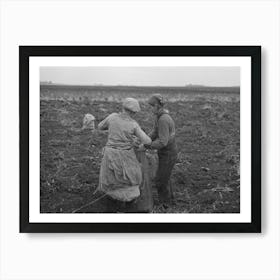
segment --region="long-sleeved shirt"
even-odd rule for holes
[[[108,141],[106,146],[118,148],[123,149],[130,149],[133,145],[133,136],[138,137],[143,144],[151,144],[151,140],[149,136],[142,130],[138,123],[125,113],[112,113],[106,118],[97,125],[100,130],[108,130]]]
[[[175,124],[173,120],[169,114],[167,110],[163,109],[161,110],[160,110],[155,120],[154,126],[153,130],[149,135],[152,140],[152,142],[150,146],[151,149],[155,149],[159,150],[167,146],[174,140],[175,136]]]

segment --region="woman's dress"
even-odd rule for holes
[[[113,199],[124,202],[129,202],[140,197],[141,188],[144,184],[147,188],[147,177],[145,173],[145,161],[144,154],[139,154],[137,159],[133,144],[135,136],[143,143],[148,143],[152,140],[143,132],[138,123],[125,113],[114,113],[110,115],[98,125],[99,129],[108,129],[108,140],[103,152],[103,157],[101,165],[99,183],[99,189]]]

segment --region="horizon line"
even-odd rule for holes
[[[178,85],[135,85],[115,84],[116,85],[108,84],[72,84],[60,83],[56,83],[45,81],[40,81],[40,85],[67,86],[83,86],[102,87],[187,87],[218,87],[229,87],[227,88],[235,87],[239,87],[240,89],[240,85],[232,85],[228,86],[224,85],[210,85],[198,84],[194,84]]]

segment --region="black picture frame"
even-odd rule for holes
[[[82,232],[103,233],[211,233],[217,232],[222,233],[261,233],[261,46],[19,46],[19,98],[20,102],[19,106],[20,120],[20,233],[44,233],[48,232],[59,233]],[[33,56],[246,56],[251,57],[251,183],[251,223],[33,223],[29,221],[29,154],[30,150],[29,143],[29,58]]]

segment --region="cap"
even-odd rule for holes
[[[164,101],[163,98],[161,94],[154,94],[148,99],[148,103],[153,106],[157,104],[164,105]]]

